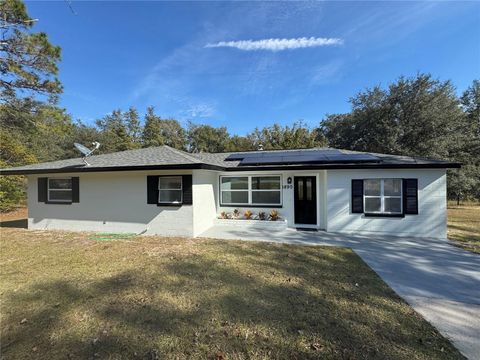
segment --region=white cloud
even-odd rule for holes
[[[314,47],[338,45],[343,45],[343,40],[338,38],[321,38],[311,37],[309,38],[303,37],[301,38],[283,39],[275,38],[256,40],[223,41],[215,43],[210,43],[204,46],[207,48],[211,48],[228,47],[235,48],[246,51],[266,50],[271,51],[279,51],[293,49]]]

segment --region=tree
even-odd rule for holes
[[[431,75],[425,74],[420,74],[413,78],[402,77],[385,89],[378,87],[361,92],[351,99],[352,109],[351,114],[331,115],[319,126],[329,142],[330,146],[354,150],[405,155],[444,158],[450,158],[450,152],[453,148],[454,143],[458,142],[459,130],[462,126],[463,116],[455,90],[449,81],[444,82],[432,79]]]
[[[324,143],[318,135],[318,133],[309,129],[301,120],[294,123],[292,127],[287,126],[283,127],[279,124],[275,124],[269,127],[265,127],[262,129],[257,128],[247,136],[256,149],[261,145],[265,150],[286,149],[293,149],[308,148],[325,145]]]
[[[480,81],[474,80],[469,88],[467,88],[461,97],[461,102],[464,113],[464,125],[459,131],[461,138],[456,147],[453,155],[456,160],[460,161],[464,164],[461,169],[449,170],[448,175],[448,189],[450,198],[456,198],[458,204],[462,198],[473,198],[480,199]]]
[[[44,32],[34,33],[30,31],[35,21],[29,17],[25,5],[19,0],[2,0],[0,4],[0,29],[1,33],[0,48],[0,96],[3,101],[12,100],[21,92],[26,92],[30,94],[41,94],[48,95],[52,101],[57,94],[61,93],[62,89],[60,82],[56,77],[58,70],[57,63],[61,57],[61,48],[50,44],[47,36]]]
[[[462,98],[463,111],[451,82],[435,80],[428,74],[419,74],[412,78],[401,77],[386,89],[378,87],[360,92],[351,99],[352,111],[347,114],[329,115],[320,125],[319,131],[324,134],[330,146],[353,150],[445,159],[470,163],[472,158],[478,159],[478,138],[472,129],[477,129],[478,119],[478,83],[474,83],[466,92]],[[470,178],[476,171],[462,169],[458,171],[449,171],[449,194],[460,194],[469,196],[473,194]],[[465,177],[469,177],[469,181],[464,181]]]
[[[233,152],[246,151],[256,150],[256,149],[253,142],[251,138],[242,136],[235,135],[231,137],[230,137],[226,143],[225,146],[225,151],[229,152]]]
[[[38,161],[30,152],[21,139],[7,131],[0,131],[0,168],[29,164],[33,163]],[[3,212],[13,210],[25,197],[25,192],[26,184],[23,176],[2,176],[0,179],[0,212]]]
[[[140,143],[135,141],[135,133],[130,132],[137,127],[138,115],[132,107],[128,112],[124,113],[120,110],[115,110],[110,114],[96,121],[96,125],[100,131],[100,140],[101,146],[99,150],[100,153],[108,153],[134,149],[140,147]]]
[[[132,142],[132,148],[141,148],[141,140],[142,128],[140,123],[138,111],[134,107],[130,107],[126,113],[124,113],[125,122],[126,124],[129,136]]]
[[[210,152],[214,153],[219,152],[224,152],[230,136],[229,135],[226,127],[215,128],[209,125],[197,125],[189,122],[188,131],[189,151],[194,152]]]
[[[469,141],[467,145],[475,155],[478,165],[480,165],[480,80],[474,80],[471,85],[463,94],[461,98],[461,102],[466,118],[466,130],[470,137]]]
[[[186,150],[187,136],[186,132],[177,120],[173,119],[163,119],[155,114],[153,107],[149,107],[145,116],[145,123],[142,137],[143,141],[143,147],[167,145],[174,148],[182,150]]]

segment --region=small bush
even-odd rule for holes
[[[253,214],[251,210],[246,210],[244,213],[244,215],[245,219],[249,220],[252,219]]]
[[[233,218],[238,218],[240,215],[240,213],[238,209],[234,209],[233,214]]]
[[[259,212],[258,215],[258,219],[261,220],[266,220],[267,217],[265,212]]]
[[[276,221],[280,219],[279,212],[277,210],[273,209],[272,209],[270,213],[270,216],[269,217],[271,221]]]

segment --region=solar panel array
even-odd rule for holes
[[[271,165],[302,164],[322,164],[345,163],[376,163],[380,162],[380,158],[370,154],[352,153],[353,154],[346,153],[333,149],[320,149],[318,150],[303,150],[285,151],[263,152],[238,153],[229,155],[226,159],[228,161],[241,160],[239,166],[252,165]]]

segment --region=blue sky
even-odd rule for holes
[[[47,32],[52,43],[62,46],[60,77],[65,89],[60,102],[75,118],[90,123],[117,108],[137,107],[142,114],[149,105],[155,106],[157,113],[165,117],[174,117],[185,123],[189,121],[227,127],[231,133],[244,134],[257,126],[265,126],[276,122],[286,125],[300,119],[315,127],[326,114],[349,111],[348,99],[361,90],[378,84],[386,85],[403,74],[408,76],[427,71],[442,80],[450,79],[460,92],[470,85],[473,79],[480,78],[480,2],[196,2],[85,2],[72,0],[73,14],[66,1],[27,1],[30,16],[40,19],[33,30]]]

